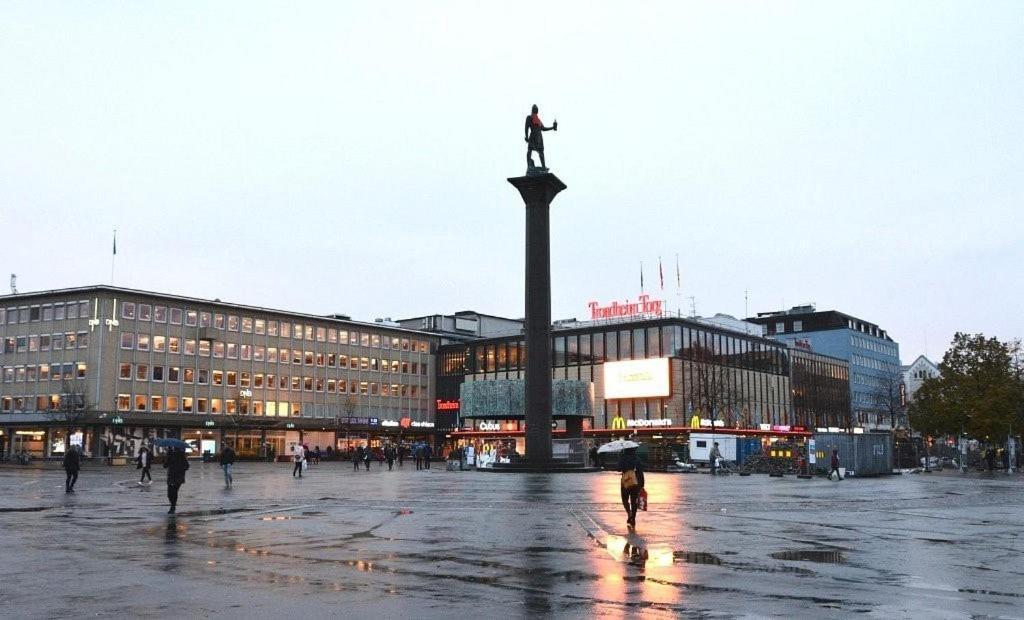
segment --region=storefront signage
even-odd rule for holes
[[[394,420],[382,420],[380,424],[383,427],[397,427],[399,426],[399,422]]]
[[[414,428],[434,428],[435,425],[434,422],[422,421],[413,421],[410,425]]]
[[[609,306],[600,306],[598,302],[592,301],[588,303],[592,320],[611,319],[650,314],[661,315],[663,308],[663,300],[651,300],[649,295],[641,294],[636,303],[628,300],[621,304],[617,301],[613,301]]]
[[[816,465],[816,442],[813,437],[808,440],[808,461],[810,465]]]
[[[494,422],[481,422],[478,426],[478,430],[483,431],[499,431],[501,428],[501,424]]]
[[[120,416],[114,416],[111,421],[114,424],[122,424],[124,423],[124,419]]]
[[[622,416],[617,416],[612,419],[612,423],[611,428],[614,430],[624,430],[626,427],[626,421]]]
[[[204,422],[204,426],[212,428],[213,427],[215,427],[215,422],[212,420],[207,420]]]
[[[672,426],[672,419],[631,419],[626,421],[626,423],[629,428],[643,428],[666,427]]]
[[[456,411],[460,409],[460,400],[448,400],[436,399],[436,407],[438,411]]]
[[[716,420],[712,423],[712,419],[705,419],[700,419],[700,427],[715,427],[717,428],[726,426],[723,420]]]
[[[791,431],[791,427],[788,425],[772,425],[772,431],[777,432],[781,432],[785,433]]]
[[[286,423],[285,428],[288,429],[294,429],[296,424],[288,422],[290,423]]]
[[[368,425],[371,426],[378,426],[380,421],[378,418],[369,418],[368,421]]]
[[[621,399],[663,397],[670,395],[670,366],[668,357],[654,359],[632,360],[613,362],[607,362],[603,365],[604,379],[604,399]]]
[[[252,397],[253,393],[251,389],[243,389],[239,391],[239,398],[246,399],[248,399]]]

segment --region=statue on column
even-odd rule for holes
[[[526,117],[524,132],[524,138],[528,145],[527,154],[527,174],[536,174],[548,172],[545,161],[542,132],[553,130],[557,130],[557,120],[549,127],[544,126],[539,116],[539,109],[537,105],[533,105],[532,110],[530,115]],[[538,154],[540,159],[540,167],[534,165],[532,154],[535,150]]]

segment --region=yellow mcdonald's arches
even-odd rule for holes
[[[690,420],[690,428],[695,429],[700,429],[700,418],[698,414],[694,414]]]
[[[615,416],[612,421],[612,430],[622,430],[626,429],[626,422],[624,418],[620,416]]]

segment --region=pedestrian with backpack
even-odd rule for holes
[[[619,457],[618,468],[621,473],[620,489],[622,502],[627,514],[627,526],[635,529],[636,521],[636,514],[640,506],[640,497],[644,487],[644,475],[642,463],[637,453],[637,447],[630,447],[622,450]]]

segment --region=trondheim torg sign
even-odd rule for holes
[[[651,300],[649,295],[642,293],[634,304],[627,300],[621,304],[615,300],[609,306],[601,306],[595,301],[588,302],[588,307],[591,312],[591,320],[610,319],[640,315],[661,315],[663,308],[663,300]]]

